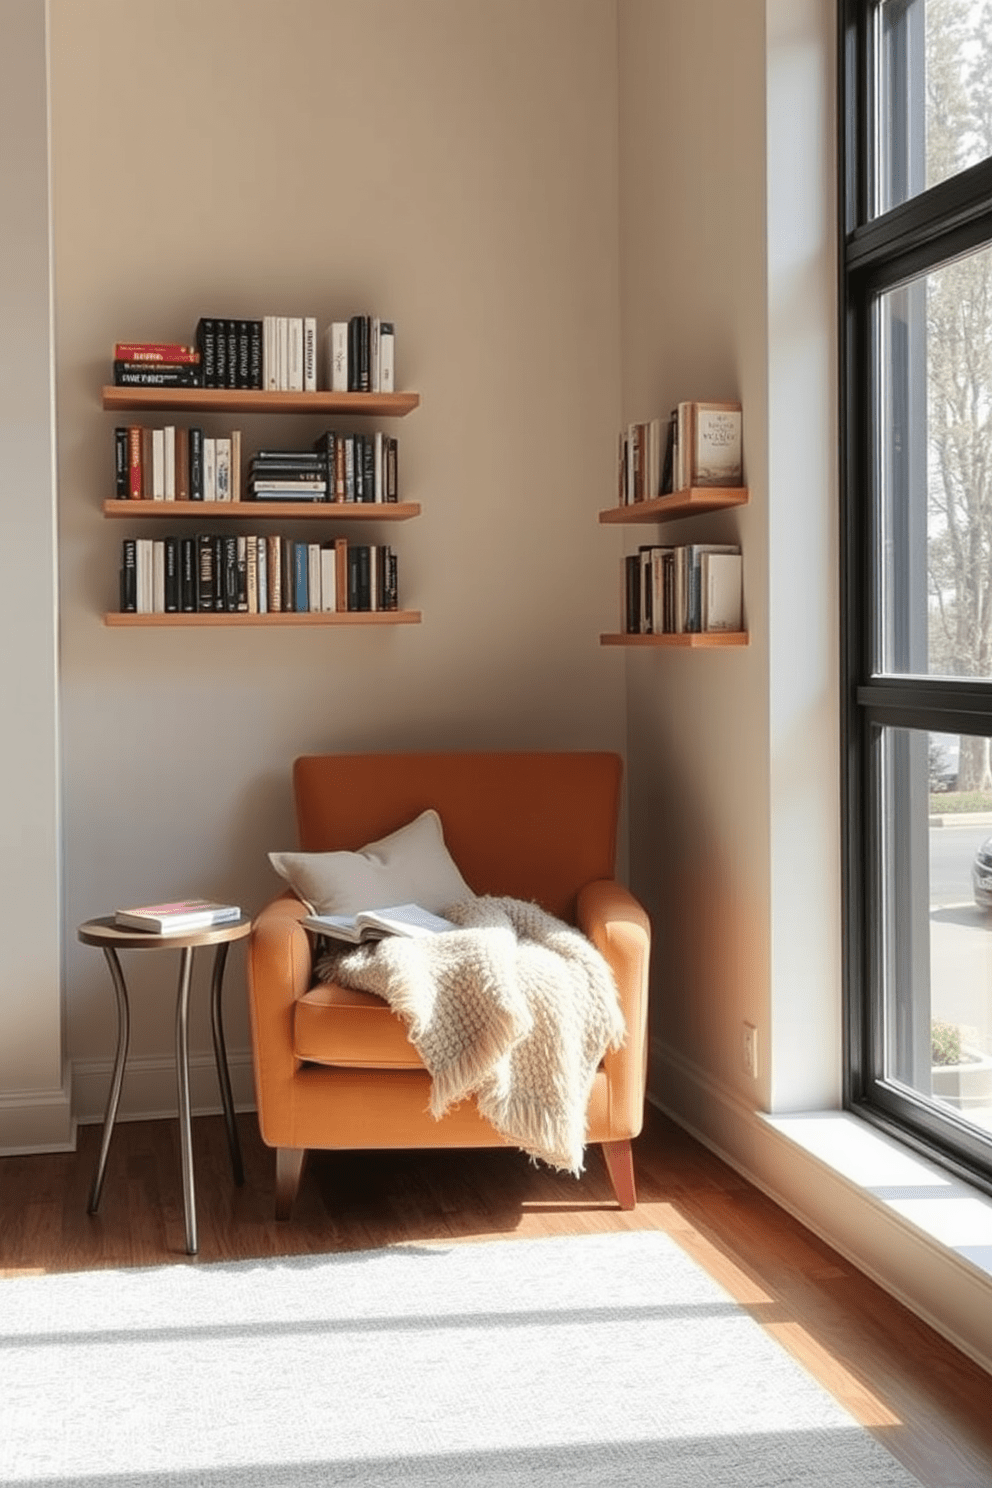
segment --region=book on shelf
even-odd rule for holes
[[[113,380],[118,386],[226,389],[315,392],[321,386],[331,391],[393,392],[395,388],[395,323],[366,313],[329,323],[321,334],[316,316],[264,315],[258,318],[203,316],[198,319],[192,342],[116,342],[114,347]]]
[[[114,918],[115,924],[122,928],[135,929],[161,935],[174,934],[207,929],[239,920],[241,916],[241,907],[204,899],[190,899],[116,910]]]
[[[324,542],[304,541],[280,534],[200,533],[181,537],[122,539],[119,579],[121,613],[325,613],[351,611],[395,611],[399,608],[397,553],[387,544],[350,544],[343,537]]]
[[[200,365],[200,355],[195,346],[178,343],[138,342],[117,342],[114,347],[113,360],[122,362],[163,363],[174,365]]]
[[[705,632],[726,631],[736,632],[743,629],[742,598],[742,557],[741,553],[725,553],[711,551],[701,554],[701,630]]]
[[[348,391],[348,322],[332,322],[325,331],[325,385],[330,391]]]
[[[739,487],[743,484],[742,409],[739,402],[696,402],[680,402],[672,415],[672,490],[676,491],[699,487]]]
[[[431,912],[413,902],[400,905],[362,911],[355,916],[314,914],[304,917],[301,923],[308,929],[323,936],[353,944],[357,944],[393,936],[419,938],[457,930],[459,926],[444,917]]]
[[[622,560],[622,591],[621,600],[624,631],[629,634],[682,634],[717,630],[736,631],[742,628],[742,556],[737,545],[705,544],[665,545],[645,544]]]
[[[112,366],[113,381],[116,386],[173,388],[194,388],[202,385],[202,373],[199,364],[177,364],[114,359]]]
[[[618,494],[620,506],[656,498],[662,491],[662,475],[666,426],[659,417],[648,421],[629,424],[620,434],[618,472],[619,489]]]

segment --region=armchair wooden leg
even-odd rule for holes
[[[636,1193],[631,1144],[628,1139],[619,1141],[602,1143],[602,1150],[609,1176],[620,1208],[624,1210],[636,1208]]]
[[[275,1215],[277,1220],[288,1220],[299,1188],[306,1153],[306,1149],[285,1148],[279,1147],[276,1151]]]

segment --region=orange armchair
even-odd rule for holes
[[[641,1130],[646,1078],[649,920],[635,898],[613,878],[622,762],[613,753],[479,753],[309,756],[294,761],[293,782],[301,852],[355,851],[405,825],[429,807],[439,812],[448,849],[474,893],[529,900],[582,930],[607,960],[615,979],[628,1033],[623,1048],[606,1054],[596,1075],[588,1108],[587,1141],[601,1144],[617,1200],[624,1209],[636,1204],[630,1141]],[[504,1146],[506,1141],[467,1100],[436,1121],[428,1113],[430,1078],[401,1023],[385,1002],[369,993],[314,982],[311,935],[300,925],[307,908],[288,890],[267,906],[254,921],[248,952],[248,984],[257,1106],[261,1135],[276,1151],[276,1214],[287,1219],[298,1188],[306,1150]]]

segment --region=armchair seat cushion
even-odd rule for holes
[[[391,1069],[425,1069],[420,1056],[407,1037],[404,1024],[383,999],[372,993],[331,984],[318,984],[296,1001],[294,1012],[294,1052],[300,1060],[336,1067]]]

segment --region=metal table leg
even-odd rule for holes
[[[198,1249],[192,1149],[189,1070],[188,1018],[193,957],[193,947],[182,947],[177,999],[176,1024],[176,1065],[178,1093],[182,1172],[187,1254],[196,1254]]]
[[[223,1027],[222,992],[223,976],[229,947],[227,941],[216,946],[211,989],[211,1012],[214,1052],[235,1182],[240,1186],[244,1184],[244,1173],[228,1067]]]
[[[104,945],[103,949],[109,967],[116,995],[118,1022],[118,1032],[114,1066],[105,1115],[100,1149],[87,1212],[92,1214],[97,1211],[101,1195],[111,1138],[118,1108],[129,1042],[129,1005],[126,985],[117,953],[113,947]]]

